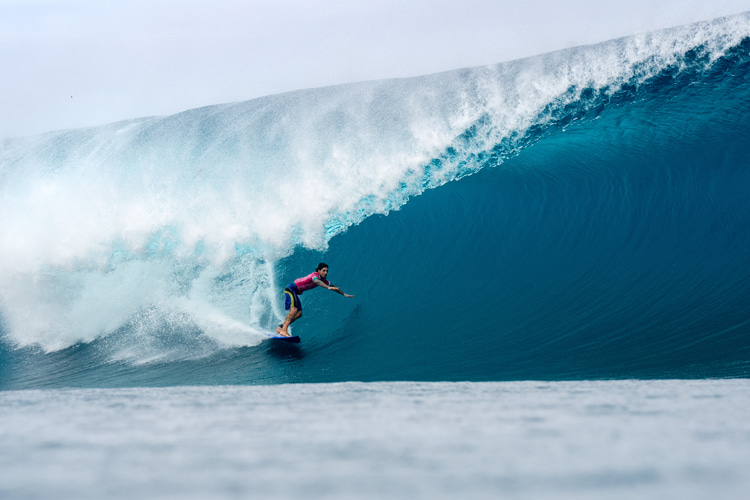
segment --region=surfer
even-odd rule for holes
[[[302,308],[299,296],[305,291],[318,287],[322,287],[340,294],[345,297],[350,298],[355,296],[344,293],[337,287],[332,285],[326,278],[328,274],[328,265],[324,263],[319,263],[315,271],[309,275],[298,279],[286,286],[284,290],[285,300],[285,308],[288,313],[283,323],[276,328],[276,332],[280,335],[289,337],[290,335],[287,330],[290,325],[302,316]]]

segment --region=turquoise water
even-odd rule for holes
[[[453,381],[746,377],[750,368],[750,113],[750,17],[742,15],[497,65],[422,77],[315,89],[98,127],[3,141],[0,151],[0,384],[1,388],[100,387],[398,380]],[[319,290],[304,294],[305,317],[293,326],[304,342],[295,350],[261,344],[264,329],[274,328],[283,316],[283,285],[312,271],[319,260],[329,262],[331,281],[357,297],[351,300]]]

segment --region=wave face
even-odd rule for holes
[[[649,377],[748,377],[750,366],[750,15],[746,14],[496,65],[421,77],[309,90],[98,127],[6,140],[0,150],[0,388],[401,380],[484,380]],[[303,295],[306,316],[294,327],[304,342],[297,347],[262,344],[262,330],[272,328],[283,315],[281,287],[313,269],[320,259],[331,264],[330,280],[357,297],[349,300],[320,290]]]

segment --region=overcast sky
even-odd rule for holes
[[[413,76],[460,68],[495,63],[560,49],[750,10],[749,0],[282,0],[0,0],[0,138],[28,135],[46,131],[103,124],[135,117],[171,114],[199,106],[244,100],[293,90],[366,80]]]

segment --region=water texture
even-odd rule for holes
[[[338,498],[637,498],[742,499],[750,484],[750,425],[746,416],[749,392],[748,380],[694,381],[630,381],[586,382],[420,383],[354,383],[247,386],[0,391],[0,494],[4,498]]]

